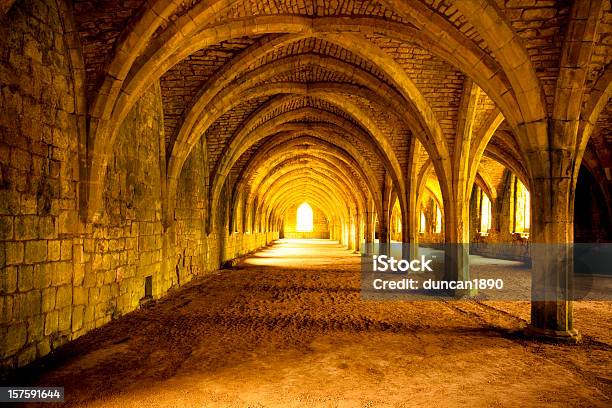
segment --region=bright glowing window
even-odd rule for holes
[[[436,217],[435,232],[437,233],[441,233],[442,229],[442,215],[440,207],[439,208],[436,204]]]
[[[529,192],[520,180],[516,179],[515,188],[515,202],[514,225],[514,232],[521,233],[528,233],[530,226],[530,194]]]
[[[297,212],[297,232],[313,232],[313,213],[312,209],[308,203],[303,203],[298,207]]]
[[[481,191],[481,207],[480,232],[484,232],[484,233],[488,232],[491,228],[491,204],[490,200],[486,194]]]
[[[426,219],[425,214],[422,210],[421,212],[420,219],[420,223],[419,232],[424,233],[426,230]]]

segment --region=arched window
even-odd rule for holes
[[[426,219],[425,214],[421,209],[420,216],[420,221],[419,232],[421,233],[425,233],[426,231]]]
[[[491,223],[492,219],[491,214],[491,202],[487,195],[480,189],[481,199],[481,204],[480,202],[481,207],[480,228],[480,232],[484,233],[488,233],[491,228]]]
[[[436,218],[435,229],[435,233],[441,233],[442,231],[442,215],[440,207],[436,204],[434,204],[436,208]]]
[[[308,203],[305,202],[299,206],[297,210],[297,232],[313,232],[313,213],[312,209]]]
[[[392,224],[394,233],[398,234],[402,232],[402,223],[401,212],[399,204],[399,200],[398,202],[397,199],[392,209],[392,219],[393,223]]]
[[[530,193],[519,179],[515,177],[514,200],[514,227],[513,229],[515,233],[519,233],[525,235],[529,233],[530,223]]]

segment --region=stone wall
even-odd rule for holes
[[[79,262],[80,248],[78,241],[78,196],[79,158],[74,86],[69,54],[64,38],[60,14],[54,0],[23,1],[16,3],[2,20],[10,20],[11,24],[0,23],[0,240],[0,365],[23,365],[47,353],[72,333],[72,299],[73,265]]]
[[[75,294],[86,291],[88,295],[73,301],[83,303],[85,313],[83,321],[85,331],[106,323],[115,316],[137,308],[141,299],[145,298],[144,287],[145,277],[151,276],[154,299],[160,296],[171,286],[172,281],[163,265],[164,256],[163,245],[162,207],[163,161],[163,116],[159,86],[155,83],[145,94],[131,111],[121,126],[107,170],[104,194],[104,213],[99,224],[87,227],[87,236],[84,240],[84,250],[87,262],[83,282],[75,281]]]
[[[25,0],[16,4],[5,18],[11,23],[0,26],[0,370],[25,365],[89,331],[139,307],[143,302],[163,296],[171,288],[182,284],[199,275],[218,269],[223,262],[252,251],[278,238],[278,233],[227,234],[227,219],[221,219],[215,231],[207,236],[205,230],[208,194],[208,164],[204,141],[193,149],[181,173],[173,220],[164,223],[163,214],[166,190],[166,157],[162,98],[159,83],[152,84],[122,123],[108,164],[103,196],[103,212],[95,224],[84,222],[79,216],[80,159],[84,153],[80,150],[79,121],[75,108],[80,92],[65,39],[62,17],[55,0]],[[147,277],[151,280],[151,297],[144,296]]]

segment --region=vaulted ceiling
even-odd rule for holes
[[[114,1],[74,0],[75,29],[83,50],[85,86],[94,142],[103,146],[113,142],[113,130],[152,81],[159,81],[162,93],[168,176],[176,180],[194,144],[205,137],[209,177],[210,203],[213,209],[225,185],[235,202],[265,200],[271,213],[303,198],[304,194],[290,194],[292,190],[307,191],[331,212],[338,202],[362,210],[372,203],[380,210],[384,203],[378,199],[390,188],[403,206],[410,181],[426,173],[423,166],[432,165],[438,178],[451,177],[449,169],[466,122],[485,157],[502,164],[528,183],[530,171],[524,155],[529,143],[516,131],[520,125],[553,113],[564,43],[572,6],[569,1],[531,1],[501,0],[480,2],[436,0],[409,1],[305,0]],[[602,3],[589,67],[583,104],[587,107],[590,93],[606,92],[610,73],[612,20],[609,0]],[[610,122],[611,105],[608,101],[595,123],[586,156],[591,167],[597,167],[605,179],[612,164]],[[477,171],[486,172],[488,167],[480,165]]]

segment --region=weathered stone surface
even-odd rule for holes
[[[53,310],[45,315],[44,333],[46,337],[47,336],[57,332],[58,328],[58,320],[59,314],[57,310]]]
[[[175,288],[279,237],[332,238],[356,252],[363,243],[398,241],[415,243],[471,242],[486,255],[509,256],[480,249],[480,243],[504,242],[518,252],[535,242],[571,242],[574,238],[612,241],[612,131],[606,67],[610,66],[612,21],[609,2],[557,2],[545,0],[423,1],[264,2],[238,1],[231,7],[198,7],[192,2],[103,1],[25,0],[20,2],[0,1],[0,306],[0,333],[10,338],[0,351],[2,366],[22,365],[140,305],[144,296],[158,298]],[[534,324],[571,332],[571,307],[555,301],[553,307],[534,306]],[[298,231],[296,208],[306,200],[314,211],[312,231]],[[207,23],[217,27],[195,42]],[[466,260],[452,274],[470,270]],[[537,264],[533,271],[559,268]],[[570,209],[576,202],[576,229]]]
[[[25,344],[27,336],[26,325],[24,323],[17,324],[11,325],[3,329],[1,338],[2,346],[0,350],[3,357],[7,357],[12,355],[16,352]]]
[[[20,242],[7,242],[5,246],[6,256],[6,265],[14,265],[22,263],[24,258],[24,244]]]
[[[20,292],[26,292],[34,287],[34,266],[27,266],[25,265],[18,268],[18,288]]]
[[[47,258],[47,241],[41,240],[39,241],[27,241],[25,244],[25,253],[24,262],[28,264],[44,262]]]

